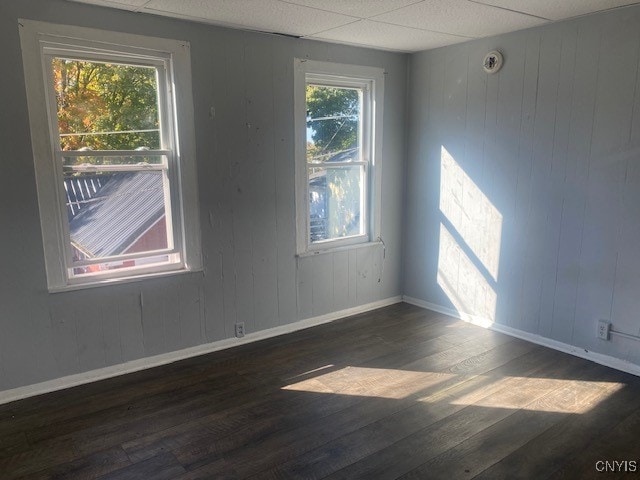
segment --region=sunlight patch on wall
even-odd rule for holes
[[[483,275],[465,253],[445,226],[440,224],[440,245],[438,263],[437,282],[460,314],[468,314],[474,322],[484,326],[488,326],[495,321],[495,317],[497,302],[497,295]]]
[[[487,197],[465,172],[445,147],[441,146],[441,165],[440,208],[443,219],[440,226],[437,282],[463,319],[488,328],[495,320],[497,304],[497,294],[494,288],[498,277],[503,217]]]
[[[444,146],[441,146],[441,155],[440,210],[457,231],[494,279],[497,280],[498,276],[502,227],[502,215],[479,188],[464,171]]]

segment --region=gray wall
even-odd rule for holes
[[[233,323],[243,321],[249,333],[401,294],[401,257],[402,180],[405,152],[404,133],[407,56],[226,29],[54,0],[2,0],[0,7],[0,41],[5,55],[0,82],[0,143],[3,147],[0,181],[0,332],[0,391],[234,336]],[[190,274],[122,285],[55,294],[47,294],[18,28],[18,17],[187,40],[191,43],[202,235],[206,269],[204,274]],[[294,214],[293,57],[384,67],[387,71],[384,108],[383,189],[382,234],[388,248],[381,283],[381,249],[366,248],[296,260]],[[139,293],[144,293],[144,307],[140,308]],[[210,107],[215,106],[215,118],[209,118]]]
[[[412,55],[410,59],[409,148],[407,174],[404,294],[449,308],[464,306],[469,313],[485,316],[492,290],[496,297],[495,322],[640,364],[640,349],[637,342],[616,338],[607,343],[595,339],[597,318],[610,319],[618,330],[637,335],[640,331],[640,8],[635,7]],[[496,230],[490,221],[478,223],[478,213],[486,219],[494,208],[501,220],[498,278],[491,273],[491,247],[483,244]],[[505,54],[505,65],[499,75],[485,75],[480,66],[484,53],[497,47]],[[457,169],[441,169],[443,145],[458,165]]]

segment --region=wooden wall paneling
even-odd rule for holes
[[[201,130],[203,139],[208,147],[204,152],[199,146],[198,154],[205,160],[199,163],[199,190],[201,201],[201,224],[203,253],[205,266],[202,279],[201,305],[205,332],[205,341],[210,342],[225,338],[225,318],[235,317],[234,291],[230,291],[230,281],[224,277],[229,273],[229,259],[233,259],[233,251],[231,221],[231,208],[227,194],[229,190],[227,154],[225,147],[226,134],[229,128],[226,117],[226,71],[218,66],[224,61],[224,44],[213,36],[207,47],[208,53],[201,56],[201,60],[194,65],[194,87],[202,83],[199,88],[201,101],[195,103],[196,111],[196,128]],[[211,74],[196,74],[200,69]],[[198,53],[198,45],[195,49],[194,55]]]
[[[621,186],[621,211],[620,244],[618,252],[611,319],[615,325],[615,329],[635,335],[640,335],[640,320],[636,314],[640,309],[640,303],[635,286],[640,279],[640,257],[637,252],[640,241],[640,195],[640,166],[636,158],[629,159],[625,174],[625,179]]]
[[[408,83],[416,87],[410,90],[412,97],[411,102],[412,108],[409,108],[407,130],[405,137],[407,155],[417,160],[413,162],[407,162],[405,167],[403,201],[404,205],[403,228],[405,232],[424,232],[427,228],[422,199],[426,194],[427,189],[420,188],[426,175],[427,162],[425,157],[427,153],[427,135],[430,114],[429,101],[429,75],[431,70],[427,68],[427,62],[423,57],[411,56],[409,60],[408,77]],[[414,234],[403,234],[402,252],[403,266],[402,273],[404,286],[420,285],[419,276],[423,274],[423,267],[420,261],[416,261],[416,254],[426,242],[422,235]],[[420,125],[424,135],[410,135],[411,127]],[[410,290],[404,293],[411,294]]]
[[[482,191],[488,196],[492,196],[496,181],[495,177],[497,166],[495,152],[497,147],[496,142],[498,114],[498,103],[500,91],[500,74],[495,75],[487,75],[486,92],[486,100],[485,117],[483,137],[483,161],[482,159],[483,171],[482,175],[476,182]]]
[[[297,299],[298,317],[302,319],[311,317],[313,314],[313,285],[315,278],[314,279],[313,262],[313,257],[298,257],[297,260],[296,279],[297,291]]]
[[[373,270],[373,248],[360,248],[356,250],[356,270],[355,274],[356,278],[356,298],[359,303],[368,303],[372,297],[373,291],[372,293],[375,273]]]
[[[253,73],[246,60],[251,36],[244,31],[241,36],[241,41],[229,46],[226,52],[226,69],[230,79],[227,92],[232,100],[231,110],[227,112],[233,127],[228,140],[230,149],[230,182],[232,186],[234,259],[235,293],[237,314],[236,321],[244,323],[246,332],[256,331],[254,301],[253,240],[252,203],[253,170],[249,157],[248,145],[250,128],[247,113],[247,74]],[[233,325],[227,325],[228,332],[233,332]]]
[[[545,246],[543,242],[545,233],[550,205],[549,201],[550,189],[549,179],[553,152],[553,139],[556,120],[562,38],[562,30],[558,28],[547,31],[542,37],[540,47],[538,79],[538,89],[535,116],[531,181],[532,195],[526,222],[526,248],[524,252],[524,269],[527,273],[523,282],[522,311],[522,329],[539,333],[540,322],[542,286],[544,275],[544,266],[540,259],[544,257]]]
[[[410,125],[410,135],[418,136],[425,135],[426,139],[426,149],[422,154],[418,161],[425,164],[425,175],[434,181],[433,188],[424,189],[424,196],[419,194],[419,202],[416,213],[423,218],[426,225],[426,232],[417,232],[407,231],[406,235],[419,235],[422,241],[416,251],[406,253],[407,261],[413,261],[427,268],[422,270],[417,278],[419,283],[428,286],[432,284],[432,280],[437,276],[439,252],[439,244],[431,240],[439,238],[440,215],[438,210],[426,209],[424,205],[439,205],[440,194],[439,189],[441,175],[440,160],[443,143],[442,134],[444,130],[441,125],[440,120],[444,114],[444,78],[445,53],[439,50],[429,53],[429,64],[426,68],[431,70],[427,79],[429,114],[429,123],[426,131],[422,125]],[[431,287],[434,293],[447,302],[446,297],[440,293],[440,286]]]
[[[588,167],[591,153],[591,142],[584,140],[592,137],[598,72],[592,65],[600,60],[601,26],[597,19],[593,18],[578,25],[577,47],[573,77],[571,112],[562,207],[562,221],[558,251],[558,259],[556,275],[556,285],[553,300],[552,332],[556,332],[567,341],[572,341],[575,317],[577,287],[580,274],[580,260],[587,194]]]
[[[51,300],[49,315],[50,315],[52,343],[54,346],[56,365],[56,370],[68,375],[78,370],[80,366],[79,363],[77,335],[77,318],[74,314],[73,310],[64,300],[63,296],[56,296]],[[6,348],[4,357],[9,358],[10,351]],[[16,346],[20,345],[16,342]]]
[[[530,204],[535,194],[531,184],[534,152],[534,133],[536,118],[536,107],[538,92],[538,77],[540,53],[541,35],[536,31],[530,31],[526,36],[523,83],[522,116],[520,127],[517,161],[518,167],[513,214],[512,254],[522,259],[526,258],[528,244],[527,229]],[[524,292],[524,278],[527,273],[523,261],[511,263],[509,267],[511,271],[511,279],[515,283],[512,288],[512,297],[510,301],[513,310],[509,312],[504,320],[509,325],[518,329],[523,328],[523,317],[521,308]],[[502,261],[508,261],[506,256]]]
[[[496,205],[495,193],[499,187],[498,171],[500,167],[496,153],[499,146],[497,142],[501,78],[499,73],[498,75],[487,75],[486,86],[486,101],[483,137],[482,164],[482,172],[477,179],[472,180],[483,195],[479,200],[488,202],[499,211],[501,205]],[[468,241],[455,254],[461,259],[451,262],[463,268],[459,268],[457,291],[463,293],[464,298],[463,303],[469,305],[468,310],[477,315],[481,312],[487,312],[491,320],[496,320],[497,307],[501,299],[499,288],[493,285],[491,279],[483,278],[484,274],[473,258],[465,253],[463,248],[468,248]],[[482,285],[477,284],[477,279],[482,279]],[[495,296],[495,305],[493,305],[492,296]],[[465,268],[465,264],[475,266]],[[463,260],[466,255],[468,261]],[[471,274],[475,271],[476,275]]]
[[[250,195],[253,213],[252,239],[254,287],[255,329],[260,330],[276,326],[278,322],[277,243],[277,219],[275,191],[275,164],[273,114],[274,107],[272,44],[255,40],[247,43],[245,63],[246,67],[246,79],[248,146],[249,163],[252,171]]]
[[[463,139],[455,133],[464,130],[466,123],[467,101],[468,55],[464,47],[452,49],[444,58],[443,73],[442,103],[443,109],[437,121],[442,125],[442,141],[438,143],[438,163],[442,166],[442,148],[446,149],[460,168],[464,172],[466,163]],[[452,180],[458,184],[456,190],[444,192],[438,187],[440,207],[445,201],[449,204],[454,203],[458,206],[457,210],[461,215],[457,216],[457,220],[452,218],[447,219],[456,229],[461,227],[464,205],[464,183],[458,178]],[[464,291],[465,303],[474,297],[476,286],[469,272],[459,269],[456,279],[448,278],[453,283],[452,288],[458,291]],[[461,248],[466,248],[466,243],[471,239],[463,238],[464,232],[455,231],[453,235],[460,234]],[[444,257],[445,251],[441,248],[438,252],[438,262],[449,262],[449,257]],[[443,192],[449,198],[442,199]],[[440,172],[441,182],[443,173]],[[469,308],[474,309],[472,303]]]
[[[459,139],[455,132],[464,131],[466,125],[468,66],[468,55],[466,47],[453,48],[444,59],[444,63],[443,108],[442,116],[438,120],[442,125],[445,140],[451,138],[452,142],[445,145],[459,164],[464,162],[462,145],[460,145]]]
[[[120,345],[122,352],[123,361],[129,361],[143,357],[145,352],[142,316],[142,306],[140,302],[140,292],[127,292],[119,288],[115,292],[116,308],[118,315],[118,327],[120,334]]]
[[[37,353],[34,349],[34,345],[30,331],[32,319],[28,316],[30,309],[27,302],[21,302],[9,301],[12,296],[16,296],[20,293],[10,286],[5,290],[8,296],[2,304],[0,316],[4,320],[0,337],[0,359],[3,363],[2,371],[4,380],[10,385],[19,385],[22,380],[19,373],[15,372],[13,365],[25,365],[29,371],[29,379],[34,382],[40,380],[36,378],[37,364]],[[58,321],[49,320],[52,325],[52,338],[51,342],[55,347],[60,346],[72,348],[70,352],[57,352],[55,359],[57,364],[66,371],[70,371],[77,363],[77,354],[74,343],[74,325],[73,320],[65,318],[62,324]],[[12,276],[6,275],[8,280]]]
[[[272,73],[272,89],[274,98],[272,122],[274,126],[273,136],[275,184],[276,220],[277,289],[279,320],[281,324],[289,323],[297,318],[297,295],[296,274],[297,262],[295,257],[296,247],[295,230],[295,205],[294,182],[289,180],[294,178],[295,166],[293,140],[294,142],[293,102],[293,59],[287,55],[280,54],[280,49],[274,48],[272,55],[273,66]],[[278,38],[278,47],[284,40]]]
[[[633,92],[633,106],[627,143],[621,162],[625,171],[620,187],[620,228],[611,320],[615,325],[615,329],[635,335],[640,335],[640,320],[637,315],[640,307],[640,299],[638,295],[636,286],[640,278],[640,258],[638,246],[640,242],[640,177],[640,163],[638,159],[640,151],[640,47],[636,55],[636,68]],[[634,341],[625,340],[624,345],[632,359],[636,361],[640,358],[640,354]],[[637,12],[631,14],[632,24],[637,24],[640,20],[640,16]],[[640,43],[640,35],[636,30],[636,43]],[[634,62],[629,62],[632,67]],[[629,30],[629,36],[633,35]]]
[[[161,309],[165,331],[165,336],[166,348],[172,350],[176,350],[187,347],[188,343],[184,335],[184,330],[190,328],[188,324],[191,320],[183,317],[184,312],[182,308],[181,293],[184,284],[189,278],[183,277],[180,285],[176,288],[170,287],[164,284],[160,287],[162,297],[161,301]]]
[[[495,160],[494,182],[495,188],[491,191],[483,192],[489,201],[498,211],[502,218],[499,246],[493,246],[499,250],[497,278],[487,278],[488,283],[497,282],[495,289],[497,296],[496,319],[505,325],[510,322],[513,305],[517,300],[519,294],[517,272],[513,262],[499,260],[512,257],[519,249],[514,241],[516,234],[515,202],[518,186],[518,163],[519,143],[523,117],[524,83],[527,37],[519,36],[504,46],[505,64],[499,73],[499,84],[496,121],[496,141],[493,153]],[[488,231],[488,239],[495,233]]]
[[[178,311],[177,316],[180,320],[180,332],[182,348],[194,346],[206,342],[205,327],[202,315],[201,281],[201,276],[198,274],[191,276],[185,276],[184,280],[180,285],[177,292],[177,301],[176,303]]]
[[[616,271],[619,261],[620,236],[622,223],[622,195],[627,166],[626,152],[633,111],[633,98],[636,82],[637,65],[627,59],[637,59],[638,51],[637,17],[618,18],[606,16],[600,48],[600,57],[605,60],[598,63],[598,80],[587,189],[588,194],[581,254],[581,274],[578,287],[575,333],[575,341],[591,346],[598,341],[593,333],[598,318],[611,319]]]
[[[405,203],[405,171],[408,133],[406,125],[403,129],[387,128],[388,124],[394,125],[397,121],[395,117],[397,108],[406,111],[408,102],[407,91],[408,80],[407,61],[404,68],[399,68],[402,58],[388,58],[383,65],[385,80],[383,127],[384,133],[383,137],[381,169],[382,173],[381,192],[382,205],[400,213],[396,215],[382,215],[380,229],[380,234],[386,245],[386,256],[382,270],[383,276],[375,291],[376,298],[390,298],[396,295],[396,285],[402,283],[403,267],[401,259],[403,254],[402,243],[404,237]],[[383,249],[379,247],[376,261],[382,264]],[[402,161],[393,154],[397,151],[402,151]],[[408,121],[406,114],[403,123]]]
[[[553,312],[554,298],[557,282],[557,274],[558,256],[562,219],[562,206],[566,188],[565,184],[568,142],[569,138],[576,53],[577,32],[578,26],[574,23],[570,23],[563,29],[560,54],[560,63],[558,73],[558,88],[553,139],[553,149],[551,155],[551,163],[548,182],[548,210],[543,242],[546,247],[542,257],[542,261],[544,270],[542,282],[539,333],[546,337],[553,337],[564,342],[570,341],[570,328],[553,324]]]
[[[96,294],[94,289],[80,299],[76,294],[76,300],[71,312],[75,317],[77,341],[78,361],[81,367],[90,370],[104,367],[106,363],[105,356],[105,348],[104,325],[100,305],[100,295]]]
[[[240,55],[242,33],[236,32],[229,32],[220,38],[221,44],[228,46],[222,49],[221,54],[219,88],[216,92],[217,96],[216,111],[217,125],[220,125],[220,145],[217,162],[220,166],[220,178],[218,186],[221,193],[217,208],[219,212],[219,219],[215,223],[215,228],[219,228],[222,239],[221,261],[222,265],[223,297],[223,331],[226,338],[234,335],[234,325],[238,319],[237,294],[236,246],[235,237],[236,233],[235,218],[237,208],[234,200],[236,167],[243,143],[237,151],[234,143],[243,141],[236,132],[239,127],[243,125],[239,109],[238,99],[234,94],[234,83],[231,75],[238,74],[237,66],[232,70],[234,63],[231,57]]]
[[[333,289],[334,269],[333,253],[316,255],[310,258],[311,262],[311,274],[313,275],[312,288],[312,312],[313,316],[319,316],[330,312],[334,310],[334,293]]]
[[[466,100],[464,136],[460,141],[464,141],[464,166],[465,172],[476,184],[481,185],[483,169],[482,170],[484,134],[484,128],[486,117],[486,97],[488,76],[482,68],[481,61],[488,48],[487,42],[483,42],[468,48],[466,71]]]
[[[28,309],[28,313],[31,342],[33,353],[31,360],[35,362],[34,381],[40,381],[47,379],[52,365],[55,365],[54,347],[52,342],[51,329],[51,322],[48,308],[43,300],[47,294],[44,292],[40,292],[29,302]],[[118,355],[119,349],[119,336],[113,340],[115,344],[113,349],[116,350],[114,357],[118,359],[113,361],[121,362],[121,355]],[[113,323],[117,326],[117,312],[112,310]],[[4,361],[2,355],[3,345],[0,339],[0,362]],[[3,368],[0,366],[0,379],[2,376]]]
[[[358,282],[357,277],[357,259],[358,255],[357,250],[349,250],[348,253],[348,266],[349,264],[348,273],[348,284],[349,302],[349,306],[358,305],[357,290],[357,286]]]
[[[347,308],[350,306],[349,299],[349,251],[343,251],[341,252],[337,252],[332,255],[333,271],[333,279],[332,283],[333,291],[333,297],[334,309],[339,311]]]
[[[179,329],[176,332],[176,324],[171,321],[174,319],[166,319],[164,313],[164,307],[166,292],[162,287],[162,281],[156,280],[147,284],[141,284],[140,289],[141,314],[144,340],[145,356],[150,356],[158,354],[166,350],[167,339],[167,335],[180,335]]]
[[[112,291],[106,296],[101,296],[96,302],[96,308],[97,312],[100,316],[103,340],[104,361],[106,366],[118,364],[123,362],[121,342],[121,335],[118,316],[117,301]]]

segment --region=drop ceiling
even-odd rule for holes
[[[425,50],[536,26],[560,20],[639,3],[639,0],[248,0],[70,0],[78,2],[184,19],[228,27],[282,34],[324,41],[406,52]]]

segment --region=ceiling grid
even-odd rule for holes
[[[348,44],[402,52],[415,52],[528,28],[561,20],[640,3],[640,0],[386,0],[180,0],[69,0],[72,1],[171,17],[241,29],[283,34],[336,43]]]

